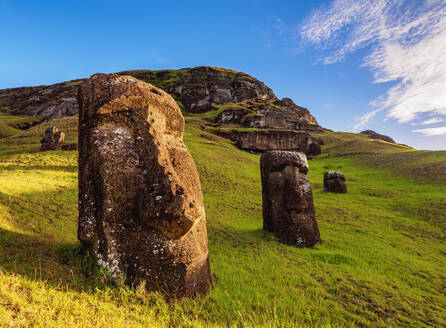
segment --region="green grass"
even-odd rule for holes
[[[24,132],[20,129],[26,124],[31,124],[40,122],[41,118],[34,116],[13,116],[6,113],[0,112],[0,138],[3,138],[21,134]]]
[[[412,148],[402,145],[375,139],[370,139],[367,135],[342,132],[333,132],[327,131],[323,133],[316,132],[314,135],[323,139],[325,144],[324,151],[324,157],[332,157],[353,156],[363,154],[369,155],[371,154],[396,153],[400,152],[415,151]]]
[[[64,82],[64,85],[67,87],[74,87],[78,86],[84,82],[84,79],[75,79],[77,80],[73,80]]]
[[[152,84],[162,89],[166,89],[174,86],[178,84],[186,78],[189,73],[189,69],[185,69],[171,70],[133,70],[121,72],[118,74],[124,75],[122,74],[133,76],[140,79],[144,81]]]
[[[88,327],[370,327],[441,327],[446,325],[446,245],[445,238],[446,216],[446,185],[397,174],[395,165],[405,153],[418,156],[412,168],[422,167],[426,163],[442,165],[446,154],[439,152],[426,153],[402,150],[398,147],[366,140],[360,136],[329,133],[323,155],[310,161],[309,177],[313,187],[318,222],[324,243],[312,249],[298,248],[278,243],[272,234],[262,230],[259,156],[238,150],[227,140],[202,129],[206,115],[188,115],[184,139],[196,163],[200,175],[206,208],[211,265],[214,278],[214,289],[205,296],[194,300],[181,300],[166,302],[159,294],[110,285],[102,271],[97,269],[90,253],[81,253],[76,238],[77,210],[77,152],[38,152],[40,138],[47,124],[32,128],[21,135],[0,139],[0,326],[57,327],[67,326]],[[332,169],[341,170],[347,177],[348,194],[329,194],[323,192],[323,173]],[[76,140],[76,117],[49,122],[65,132],[68,140]],[[362,155],[344,156],[354,152]]]
[[[152,84],[162,89],[167,89],[185,83],[186,78],[190,75],[190,71],[195,68],[181,68],[183,69],[171,70],[132,70],[120,72],[118,74],[130,75]],[[204,74],[208,74],[209,70],[214,70],[222,73],[227,76],[231,79],[232,83],[234,83],[237,77],[242,77],[245,79],[253,80],[255,79],[245,73],[239,72],[234,70],[218,67],[208,66],[210,67],[204,67],[205,69],[200,73]]]

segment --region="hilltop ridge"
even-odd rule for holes
[[[215,110],[216,106],[229,103],[236,103],[240,106],[244,101],[255,98],[259,102],[269,105],[268,101],[280,101],[269,87],[255,78],[245,73],[223,68],[200,66],[199,67],[170,70],[132,70],[115,73],[121,75],[129,75],[154,85],[166,91],[173,96],[182,110],[186,112],[199,113]],[[4,89],[0,90],[0,111],[15,115],[23,115],[40,116],[45,121],[74,115],[78,113],[77,94],[78,87],[85,79],[78,79],[49,85],[34,86]],[[307,121],[317,123],[315,119],[305,108],[302,116]],[[278,105],[271,107],[278,109]],[[293,102],[292,107],[297,107]],[[299,107],[302,111],[303,107]]]
[[[302,151],[309,155],[318,155],[323,139],[318,135],[327,130],[321,127],[309,110],[296,104],[289,98],[279,99],[266,84],[246,73],[224,68],[205,66],[172,70],[131,70],[115,73],[119,75],[129,75],[163,89],[173,97],[184,114],[198,114],[205,113],[208,118],[207,126],[212,132],[231,139],[243,149],[256,152],[281,147]],[[9,116],[0,123],[0,135],[4,137],[20,133],[20,129],[25,129],[39,123],[76,115],[78,111],[77,92],[79,85],[86,79],[77,79],[54,84],[4,89],[0,90],[0,114]],[[392,138],[374,133],[382,140],[394,143]],[[16,120],[10,116],[20,117],[21,124],[17,125]]]

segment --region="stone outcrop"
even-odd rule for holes
[[[214,121],[216,123],[236,123],[246,127],[257,128],[277,128],[295,130],[320,131],[324,130],[318,124],[316,120],[306,108],[298,106],[289,98],[283,98],[282,100],[274,99],[267,101],[263,101],[260,99],[255,98],[236,104],[238,107],[228,108],[217,115]]]
[[[269,130],[250,130],[246,131],[234,130],[227,131],[223,130],[217,130],[217,133],[232,140],[241,149],[254,152],[264,152],[270,150],[289,150],[302,152],[309,156],[318,156],[321,152],[321,148],[322,140],[318,138],[312,137],[309,133],[293,131]]]
[[[65,136],[63,132],[59,131],[60,130],[56,127],[48,127],[45,131],[45,133],[44,137],[40,140],[41,146],[41,151],[54,150],[60,150],[63,148],[63,144]]]
[[[380,134],[372,130],[366,130],[359,133],[363,134],[368,135],[369,138],[374,139],[382,140],[387,142],[394,143],[396,142],[391,138],[388,136]]]
[[[177,297],[189,297],[205,293],[211,286],[211,282],[205,214],[199,178],[195,165],[183,142],[184,120],[179,108],[171,96],[158,88],[129,76],[96,74],[82,84],[79,90],[79,214],[78,237],[83,244],[91,246],[98,259],[98,264],[104,268],[113,280],[124,280],[129,286],[144,283],[148,290],[161,292]]]
[[[214,104],[222,104],[230,102],[239,102],[253,98],[258,98],[264,100],[275,98],[274,92],[262,82],[245,73],[222,68],[201,66],[193,68],[176,70],[152,71],[145,70],[137,71],[127,71],[119,73],[130,75],[142,80],[156,85],[168,92],[181,102],[184,106],[186,111],[195,113],[204,112],[215,109]]]
[[[324,174],[324,191],[328,192],[339,193],[347,193],[347,188],[345,183],[345,179],[344,175],[340,172],[334,171],[329,171]]]
[[[129,75],[141,80],[152,84],[166,91],[177,99],[187,112],[203,112],[215,109],[214,104],[224,104],[230,102],[236,103],[255,98],[265,101],[272,99],[278,100],[273,92],[264,83],[245,73],[222,68],[201,66],[176,70],[162,70],[158,71],[146,70],[125,71],[116,74],[123,75]],[[50,85],[6,89],[0,90],[0,109],[15,115],[31,115],[40,116],[46,121],[57,118],[78,114],[77,93],[78,86],[85,80],[79,79]]]
[[[272,150],[265,152],[261,157],[260,164],[261,168],[262,190],[263,216],[263,226],[265,230],[273,232],[281,242],[298,246],[312,246],[321,241],[319,229],[316,220],[311,186],[307,177],[308,167],[306,156],[302,153],[297,152]]]
[[[77,87],[83,80],[75,80],[47,86],[26,87],[6,89],[0,90],[0,108],[4,108],[8,112],[14,115],[25,115],[40,116],[45,122],[54,119],[74,115],[78,113],[77,91]]]

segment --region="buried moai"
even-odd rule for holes
[[[273,232],[278,238],[282,242],[299,246],[312,246],[317,243],[321,242],[320,234],[315,215],[312,191],[311,186],[307,177],[308,167],[308,163],[305,154],[299,152],[276,150],[271,150],[262,154],[260,162],[261,168],[263,215],[263,226],[265,230]]]
[[[62,149],[65,136],[63,132],[59,131],[60,130],[56,127],[49,127],[45,130],[45,134],[44,137],[40,140],[41,146],[41,151],[54,150],[58,150]]]
[[[209,261],[205,214],[199,177],[193,160],[183,143],[184,119],[178,106],[171,96],[162,90],[129,76],[96,74],[82,84],[79,89],[79,208],[78,237],[83,244],[92,247],[98,261],[112,279],[133,286],[143,283],[149,291],[159,291],[174,297],[190,297],[207,292],[212,285]]]
[[[347,193],[347,188],[345,183],[345,179],[344,175],[340,172],[334,171],[329,171],[324,174],[324,191],[326,192],[341,193]]]

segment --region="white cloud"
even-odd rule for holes
[[[379,108],[365,114],[358,119],[359,122],[353,126],[354,131],[357,131],[363,128],[367,124],[369,120],[375,116],[377,114],[383,110]]]
[[[419,124],[423,125],[428,125],[444,122],[445,120],[445,119],[438,117],[434,117],[436,118],[429,119],[424,121]]]
[[[395,82],[386,94],[370,103],[374,110],[362,116],[355,128],[360,128],[381,110],[386,110],[388,117],[395,118],[401,123],[410,122],[423,113],[433,113],[439,115],[446,115],[446,0],[333,0],[330,5],[316,9],[301,28],[301,36],[309,42],[320,46],[325,50],[333,51],[323,59],[323,64],[331,64],[343,60],[348,54],[365,47],[371,51],[364,59],[362,65],[371,68],[374,74],[374,83]]]
[[[415,130],[411,131],[414,132],[421,133],[427,136],[433,136],[446,135],[446,126],[442,126],[444,127],[431,128]]]

